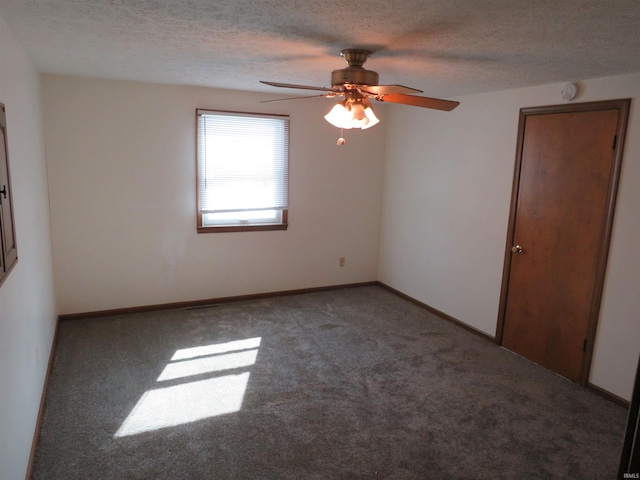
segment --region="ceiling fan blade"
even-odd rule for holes
[[[266,84],[271,86],[284,88],[301,89],[311,90],[326,91],[337,91],[332,88],[322,87],[308,86],[304,85],[290,84],[274,82],[264,81],[260,81],[260,83]]]
[[[370,93],[376,95],[401,94],[422,93],[422,91],[417,89],[400,85],[378,85],[376,86],[366,86],[361,89],[364,92]]]
[[[397,103],[446,111],[451,111],[459,105],[459,102],[433,98],[409,95],[401,94],[386,94],[378,97],[376,99],[383,102]]]
[[[338,95],[337,93],[327,93],[329,94],[324,94],[305,96],[292,97],[276,99],[268,100],[263,100],[259,102],[262,103],[266,103],[282,101],[289,100],[303,99],[314,98],[319,98],[321,97],[326,98],[330,98],[334,97]]]

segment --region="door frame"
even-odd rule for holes
[[[509,290],[509,280],[512,256],[511,247],[513,246],[518,204],[522,157],[526,121],[529,116],[562,113],[569,113],[605,110],[618,110],[618,121],[615,144],[613,148],[613,161],[611,178],[608,191],[607,204],[602,240],[599,249],[593,293],[591,302],[586,341],[580,379],[580,385],[587,386],[593,353],[601,303],[614,218],[614,214],[621,169],[631,99],[616,99],[612,100],[524,108],[520,109],[515,163],[510,210],[507,232],[497,326],[495,341],[498,345],[502,345],[507,301]]]

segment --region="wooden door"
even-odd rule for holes
[[[629,102],[625,100],[532,109],[524,109],[521,113],[513,199],[504,275],[498,338],[503,346],[572,380],[586,382],[601,296],[625,128]]]

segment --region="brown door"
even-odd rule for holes
[[[611,225],[628,102],[618,101],[533,109],[525,109],[521,112],[517,162],[501,306],[499,339],[503,346],[572,380],[586,382],[599,307]]]

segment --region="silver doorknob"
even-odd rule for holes
[[[523,251],[522,247],[520,245],[516,245],[511,248],[512,253],[522,253]]]

